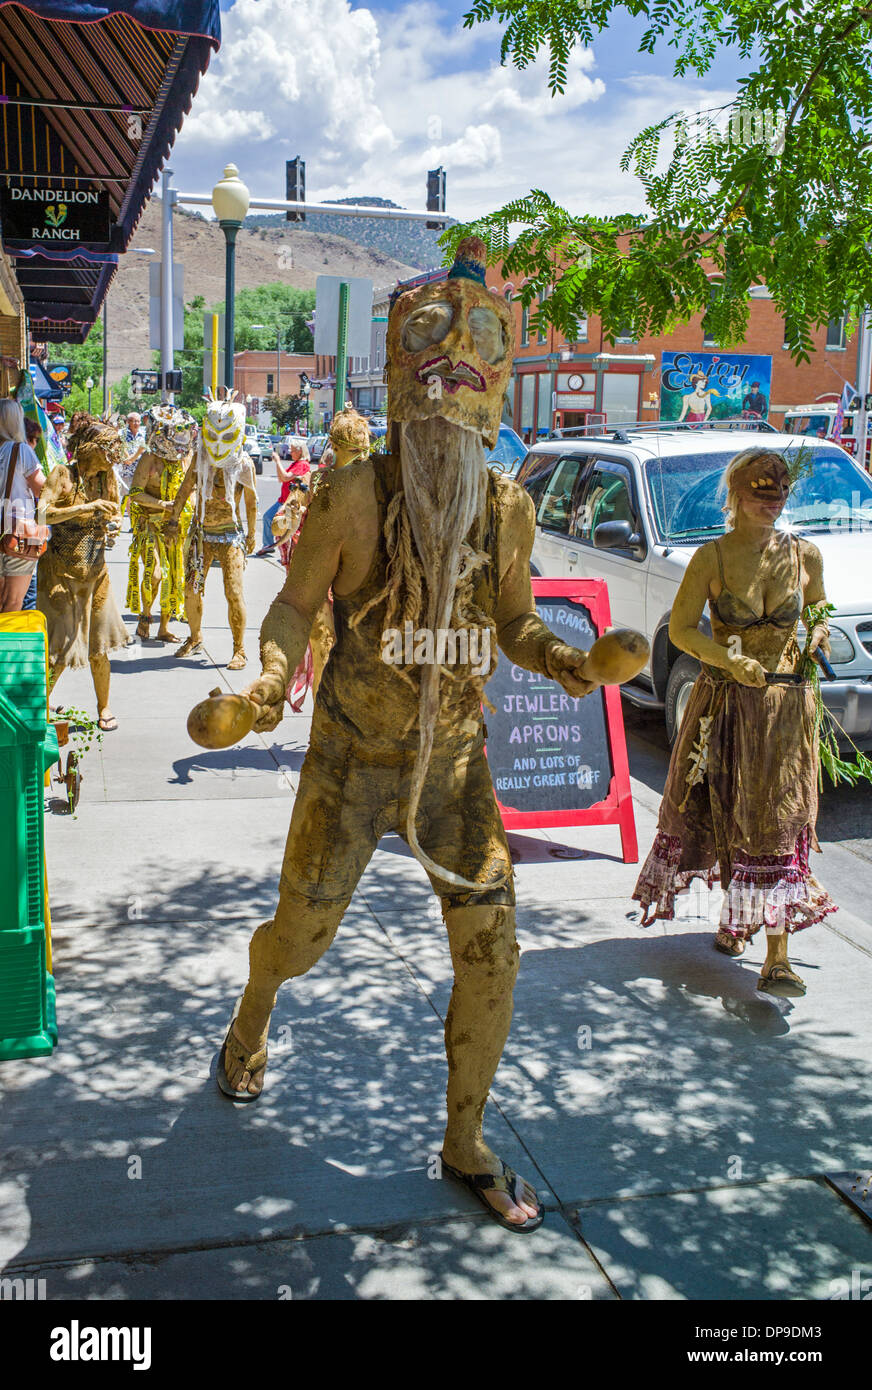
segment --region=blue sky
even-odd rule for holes
[[[300,153],[306,160],[309,199],[378,193],[406,206],[423,207],[426,169],[441,163],[447,170],[449,212],[464,219],[489,210],[537,185],[575,209],[603,213],[641,209],[640,185],[617,167],[623,150],[637,130],[675,110],[718,105],[735,95],[737,68],[732,54],[720,59],[704,81],[672,78],[673,52],[665,47],[653,56],[636,52],[644,24],[621,13],[591,48],[573,53],[566,96],[550,99],[544,60],[523,72],[499,66],[499,27],[492,25],[462,29],[463,0],[388,0],[370,7],[337,0],[222,0],[223,49],[213,59],[172,155],[177,186],[185,191],[208,191],[230,159],[237,164],[250,188],[264,196],[284,196],[284,160]]]

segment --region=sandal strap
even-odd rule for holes
[[[257,1071],[267,1062],[268,1048],[264,1046],[256,1051],[249,1053],[242,1044],[231,1023],[225,1043],[225,1050],[231,1054],[236,1061],[244,1064],[244,1069],[250,1072]]]

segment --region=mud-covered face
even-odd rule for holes
[[[172,460],[180,460],[190,451],[195,423],[194,417],[188,412],[178,407],[165,405],[152,407],[145,415],[146,447],[147,451],[160,457]]]
[[[474,280],[457,277],[407,292],[397,300],[391,311],[387,337],[388,384],[388,414],[393,422],[441,417],[478,432],[489,446],[496,443],[507,384],[511,373],[513,344],[512,312],[505,301]]]
[[[746,512],[762,519],[777,518],[785,506],[790,490],[790,480],[786,466],[782,460],[772,455],[764,455],[758,460],[753,461],[736,471],[731,480],[731,487]]]
[[[213,466],[221,466],[236,453],[242,450],[244,438],[245,416],[244,404],[225,401],[218,401],[210,404],[204,416],[202,424],[202,437],[204,449]]]

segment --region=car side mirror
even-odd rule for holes
[[[595,527],[593,535],[594,547],[608,549],[629,549],[635,551],[644,550],[644,541],[641,535],[634,531],[629,521],[625,520],[616,520],[601,523]]]

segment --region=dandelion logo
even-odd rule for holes
[[[67,218],[68,208],[66,204],[48,204],[46,208],[45,218],[48,226],[55,229],[61,227]]]

